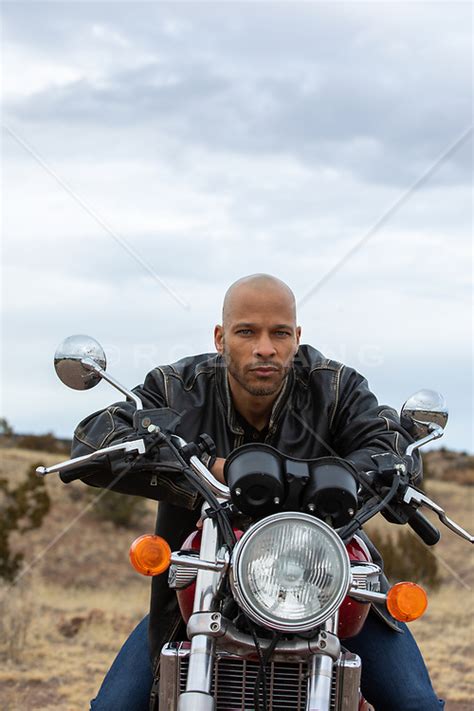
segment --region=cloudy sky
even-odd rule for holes
[[[363,372],[381,401],[399,408],[408,395],[423,386],[443,391],[452,411],[444,445],[472,451],[471,171],[472,167],[472,6],[468,3],[362,2],[16,2],[3,2],[2,229],[2,413],[17,431],[53,432],[69,437],[78,419],[118,398],[105,382],[90,392],[71,392],[57,380],[51,363],[56,345],[70,333],[89,333],[102,342],[109,355],[109,371],[132,387],[155,365],[212,349],[212,333],[226,286],[244,274],[263,271],[282,277],[296,292],[304,341]]]

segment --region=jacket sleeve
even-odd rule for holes
[[[151,458],[145,454],[125,460],[123,454],[102,457],[92,464],[84,465],[84,475],[80,477],[84,483],[95,487],[108,488],[121,493],[141,496],[156,500],[166,500],[176,505],[192,509],[196,504],[197,496],[181,473],[177,464],[173,462],[170,453],[164,448],[155,453]],[[133,417],[136,410],[133,402],[126,401],[116,403],[103,410],[93,413],[80,422],[75,431],[72,446],[72,456],[77,457],[110,445],[139,437],[133,425]],[[159,421],[153,420],[164,429],[172,431],[179,419],[179,413],[168,407],[163,374],[160,369],[154,369],[147,376],[143,385],[134,388],[133,392],[139,396],[145,409],[154,409]]]
[[[380,406],[374,394],[370,391],[366,379],[354,370],[343,366],[338,373],[336,384],[336,401],[331,420],[331,427],[334,447],[338,454],[351,462],[358,470],[369,471],[374,469],[373,455],[392,451],[403,460],[406,447],[414,440],[402,426],[395,410],[386,406]],[[422,464],[418,454],[414,454],[410,463],[410,472],[414,484],[422,480]]]

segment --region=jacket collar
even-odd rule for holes
[[[218,355],[216,359],[216,382],[219,395],[225,411],[227,423],[230,430],[235,434],[243,435],[244,431],[238,422],[235,409],[233,403],[229,385],[227,369],[222,356]],[[292,365],[285,379],[281,390],[273,405],[270,417],[269,426],[269,435],[275,429],[293,387],[294,379],[294,368]]]

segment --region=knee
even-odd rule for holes
[[[99,693],[98,696],[91,700],[90,705],[90,711],[148,711],[149,705],[149,699],[142,699],[128,695],[123,695],[111,697]]]
[[[384,700],[379,699],[378,702],[372,702],[376,711],[401,711],[402,708],[405,711],[443,711],[445,704],[443,700],[439,699],[434,693],[429,695],[411,694],[403,694],[396,699]]]
[[[150,700],[150,688],[148,683],[139,683],[143,680],[131,677],[115,680],[115,683],[110,683],[110,679],[106,678],[95,698],[90,701],[90,711],[148,711]]]

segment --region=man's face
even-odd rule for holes
[[[254,396],[270,396],[278,393],[295,355],[299,344],[300,328],[296,326],[294,305],[288,294],[276,288],[260,289],[245,286],[240,288],[233,298],[223,326],[215,326],[215,342],[217,351],[224,357],[232,385]]]

